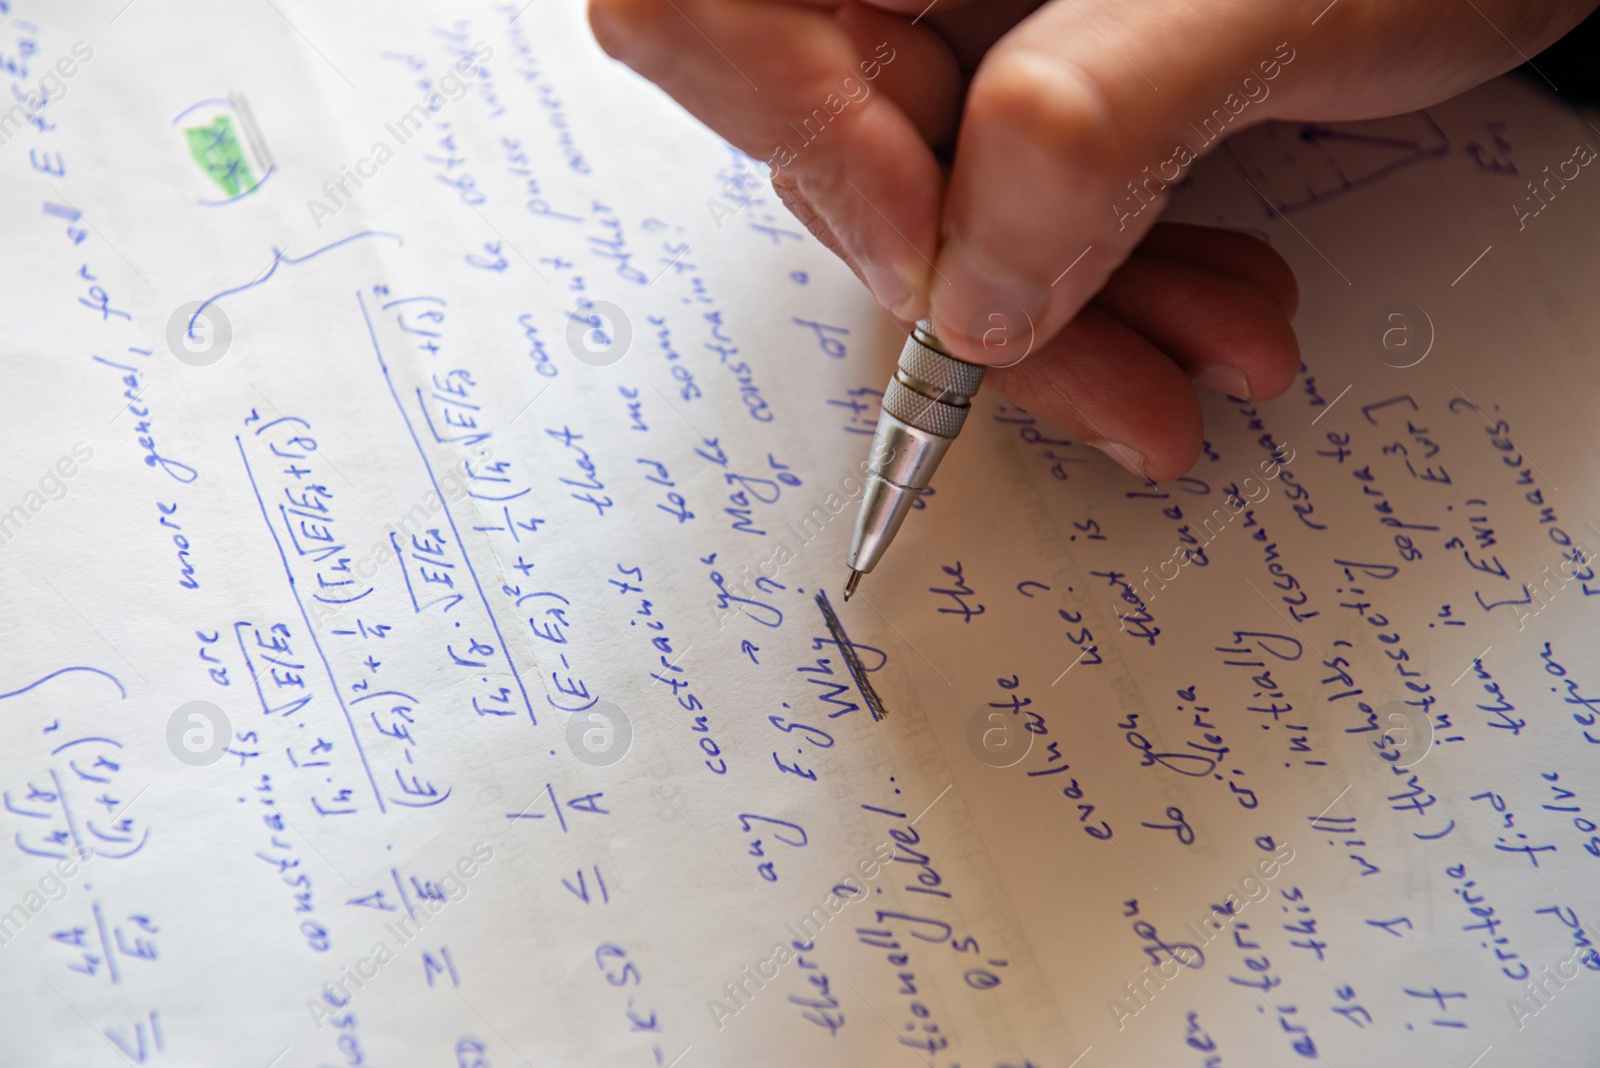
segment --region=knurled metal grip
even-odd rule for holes
[[[907,341],[899,359],[897,372],[886,390],[882,404],[884,410],[908,425],[942,437],[953,438],[959,433],[970,407],[970,399],[979,391],[986,367],[954,359],[939,346],[930,321],[922,320]]]
[[[908,425],[945,438],[953,438],[957,436],[970,409],[967,405],[956,405],[930,399],[905,386],[897,377],[889,382],[882,401],[883,410]]]
[[[915,333],[908,338],[898,362],[899,370],[936,391],[954,394],[968,398],[977,394],[987,368],[953,359],[946,354],[923,343]]]

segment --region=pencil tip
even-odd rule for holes
[[[844,589],[844,599],[847,603],[852,594],[856,591],[863,573],[859,571],[852,570],[851,574]]]

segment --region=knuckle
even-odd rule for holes
[[[1098,158],[1112,147],[1114,123],[1104,92],[1087,72],[1066,59],[1015,46],[990,57],[975,74],[969,96],[967,121],[994,125],[1052,153],[1097,153],[1086,158]]]

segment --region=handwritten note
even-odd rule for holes
[[[721,144],[593,47],[576,5],[126,6],[0,4],[0,182],[8,207],[6,448],[0,476],[0,1062],[80,1065],[985,1065],[1578,1064],[1596,1040],[1600,852],[1600,592],[1593,408],[1598,397],[1593,129],[1528,87],[1504,81],[1419,115],[1363,126],[1271,127],[1246,134],[1200,168],[1171,213],[1261,233],[1295,264],[1303,292],[1301,381],[1272,404],[1208,397],[1206,454],[1187,479],[1145,486],[1032,414],[987,395],[890,557],[847,606],[833,596],[897,332],[771,194],[762,165]]]

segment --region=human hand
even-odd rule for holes
[[[1300,0],[1270,4],[1217,0],[591,0],[590,19],[602,47],[653,80],[734,145],[772,167],[774,188],[814,234],[848,262],[887,310],[904,323],[931,316],[941,340],[962,359],[1004,366],[1033,338],[1029,358],[986,379],[1014,402],[1098,446],[1137,474],[1160,480],[1182,475],[1199,455],[1203,425],[1193,381],[1238,396],[1265,399],[1287,390],[1298,369],[1298,350],[1290,324],[1298,293],[1287,264],[1266,245],[1236,232],[1154,223],[1173,184],[1224,137],[1268,119],[1349,120],[1409,111],[1457,94],[1535,54],[1580,21],[1596,0]]]

